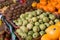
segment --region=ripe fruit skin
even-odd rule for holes
[[[30,31],[33,27],[33,26],[30,22],[28,25],[27,23],[27,27]]]
[[[40,9],[44,7],[44,6],[39,3],[37,5],[37,9]]]
[[[60,27],[60,22],[57,22],[55,25]]]
[[[51,39],[58,39],[60,34],[60,28],[55,26],[56,25],[53,25],[51,26],[46,29],[46,33],[48,34]]]
[[[39,26],[41,30],[45,30],[46,28],[45,24],[42,24]]]
[[[45,31],[41,31],[39,32],[41,36],[45,34]]]
[[[39,30],[40,30],[38,26],[34,26],[33,29],[34,32],[39,32]]]
[[[41,40],[51,40],[47,34],[46,34],[42,36]]]
[[[37,6],[37,2],[33,2],[32,5],[32,7],[36,7]]]
[[[60,40],[60,36],[59,39]]]
[[[47,4],[47,1],[45,0],[40,0],[40,4],[45,5]]]
[[[60,14],[60,9],[58,9],[58,13]]]
[[[48,6],[48,10],[51,12],[54,12],[55,10],[55,8],[50,6]]]
[[[40,34],[36,32],[33,34],[33,38],[37,38],[39,35]]]
[[[45,6],[42,8],[46,11],[48,11],[48,10],[47,6]]]
[[[55,40],[55,39],[54,38],[54,40]]]

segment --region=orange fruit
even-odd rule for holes
[[[43,8],[45,11],[49,11],[47,7],[48,6],[44,6]]]
[[[32,7],[36,7],[37,6],[37,2],[33,2],[32,5]]]
[[[48,34],[51,39],[58,39],[60,34],[60,30],[59,32],[60,28],[55,26],[56,25],[53,25],[51,26],[46,29],[46,33]]]
[[[56,40],[58,39],[53,39]]]
[[[58,3],[60,3],[60,0],[57,0]]]
[[[46,34],[42,36],[41,40],[51,40],[47,34]]]
[[[40,7],[40,3],[37,3],[37,9],[41,8]]]
[[[60,14],[60,9],[58,9],[58,13]]]
[[[57,22],[55,25],[60,27],[60,22]]]
[[[51,2],[51,4],[55,7],[57,4],[57,2]]]
[[[60,40],[60,36],[59,39]]]
[[[58,39],[53,39],[56,40]]]
[[[48,6],[47,7],[50,12],[54,12],[55,11],[55,7],[50,3],[46,5]]]
[[[47,4],[47,0],[40,0],[40,2],[42,5],[46,5]]]
[[[46,0],[40,0],[40,4],[42,2],[46,2]]]
[[[51,6],[52,4],[53,3],[48,3],[47,6]]]
[[[48,3],[46,2],[39,2],[43,5],[46,5]]]
[[[57,4],[56,7],[58,10],[60,8],[60,4]]]
[[[42,4],[38,3],[37,5],[37,9],[42,9],[44,6]]]
[[[47,6],[49,11],[52,12],[56,11],[55,10],[55,6],[54,8],[51,4],[51,6]]]

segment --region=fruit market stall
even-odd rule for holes
[[[1,25],[0,29],[0,33],[1,37],[0,40],[60,40],[60,0],[0,0],[0,27]]]

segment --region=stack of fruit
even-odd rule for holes
[[[46,34],[42,36],[41,40],[60,40],[60,22],[58,22],[54,25],[49,26],[46,30]]]
[[[14,2],[11,0],[0,0],[0,9],[6,6],[8,6],[12,4]]]
[[[36,38],[40,36],[41,34],[41,36],[45,34],[46,32],[45,33],[46,28],[50,27],[49,26],[54,24],[60,21],[57,17],[49,12],[45,12],[42,10],[38,10],[40,9],[33,11],[29,12],[25,12],[25,14],[21,14],[19,18],[18,19],[13,21],[18,27],[19,25],[19,29],[16,30],[16,34],[17,32],[19,36],[22,36],[20,37],[26,40],[32,40],[32,38]]]
[[[32,7],[36,7],[38,9],[42,9],[46,11],[54,12],[58,12],[56,13],[60,14],[60,0],[40,0],[40,2],[38,3],[34,2],[32,3]]]
[[[60,12],[60,0],[0,0],[0,9],[3,8],[2,14],[3,12],[4,14],[3,15],[7,18],[5,19],[10,19],[8,20],[13,21],[14,24],[20,28],[16,29],[16,31],[14,32],[16,32],[18,36],[22,38],[22,40],[33,40],[33,39],[41,37],[41,39],[39,40],[60,40],[60,19],[58,18],[60,15],[59,16]],[[1,23],[3,23],[0,19],[0,34],[3,34],[5,31],[5,27],[2,26],[5,26]],[[9,40],[10,39],[10,35],[8,33],[8,36],[5,32],[6,35],[5,36],[3,35],[4,36],[4,40]],[[3,40],[3,38],[0,39],[1,40]],[[6,6],[5,7],[5,8],[2,7]],[[6,12],[5,10],[6,8]],[[35,2],[36,1],[38,2]],[[9,7],[6,7],[7,6]]]
[[[4,13],[4,15],[5,15],[7,19],[12,19],[13,20],[19,18],[20,14],[25,12],[34,10],[36,10],[32,8],[31,5],[29,7],[27,4],[21,5],[17,3],[18,4],[13,4],[8,7]],[[7,16],[8,16],[8,17],[7,18]]]

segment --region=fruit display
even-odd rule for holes
[[[42,36],[41,40],[51,40],[47,34],[46,34]]]
[[[17,20],[13,20],[13,24],[14,22],[18,27],[19,25],[19,29],[16,30],[16,33],[22,38],[26,40],[31,40],[34,38],[38,38],[39,36],[43,36],[46,32],[45,31],[48,27],[49,29],[49,26],[53,25],[58,22],[60,21],[60,19],[59,19],[54,15],[49,12],[46,12],[42,10],[39,9],[34,11],[28,12],[26,12],[20,15],[20,16]],[[30,37],[30,38],[29,39],[29,37]],[[28,39],[26,39],[26,38],[27,38]]]
[[[17,19],[20,16],[20,14],[28,11],[31,11],[36,9],[33,9],[31,6],[27,6],[27,4],[21,5],[17,3],[17,4],[13,4],[9,6],[8,8],[6,9],[6,11],[4,12],[4,14],[6,16],[7,19],[11,19],[14,20],[14,19]],[[8,15],[6,16],[6,15]],[[8,17],[7,17],[8,16]]]
[[[15,37],[11,35],[14,34],[16,36],[15,40],[60,40],[60,0],[0,0],[0,15],[3,15],[1,16],[3,17],[0,16],[1,20],[0,18],[0,40],[11,40]]]
[[[45,29],[46,34],[42,36],[41,40],[49,40],[47,39],[52,40],[60,40],[60,24],[59,26],[60,22],[58,22],[54,25],[49,26],[46,30]]]
[[[8,6],[14,3],[13,2],[12,0],[0,0],[0,9],[4,7],[4,6]]]
[[[39,9],[44,9],[42,10],[48,11],[54,13],[52,12],[57,12],[57,14],[60,14],[60,0],[40,0],[40,2],[38,3],[34,2],[32,3],[32,7]]]

